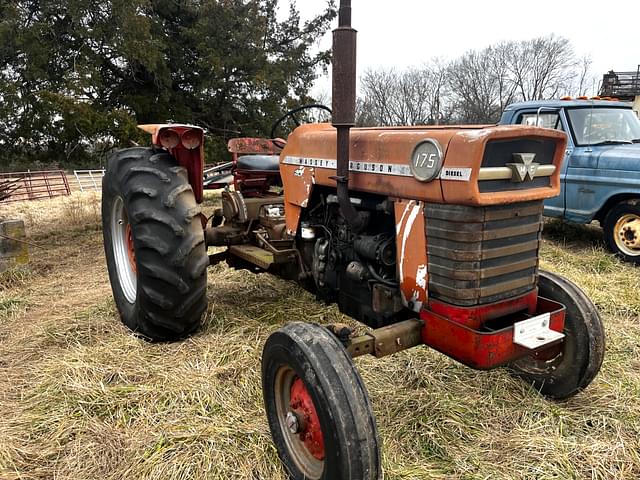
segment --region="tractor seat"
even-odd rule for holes
[[[243,155],[238,158],[237,163],[237,168],[240,170],[248,170],[271,171],[279,171],[279,155]]]

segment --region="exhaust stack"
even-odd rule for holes
[[[350,130],[355,124],[356,84],[356,47],[357,31],[351,27],[351,0],[340,0],[338,28],[333,31],[332,90],[332,124],[337,130],[337,165],[335,178],[337,185],[337,195],[341,212],[352,230],[356,233],[362,230],[365,225],[364,219],[350,202],[349,191]]]

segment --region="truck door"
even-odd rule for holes
[[[543,110],[528,110],[520,112],[516,118],[516,123],[524,125],[556,129],[568,133],[567,124],[562,110],[558,109],[545,109]],[[545,200],[544,205],[544,215],[552,217],[560,217],[564,216],[566,207],[565,192],[565,182],[568,166],[568,160],[572,155],[574,148],[570,134],[569,136],[565,157],[562,163],[560,175],[560,183],[561,187],[560,194],[556,197]]]
[[[591,117],[593,113],[593,107],[563,109],[570,142],[572,146],[572,152],[566,162],[566,174],[563,179],[563,183],[565,194],[565,211],[564,216],[567,220],[578,223],[589,223],[597,211],[599,182],[598,159],[591,144],[596,140],[592,140],[593,121]]]

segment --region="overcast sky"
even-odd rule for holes
[[[640,63],[640,0],[597,1],[531,0],[436,1],[402,0],[352,0],[353,25],[358,31],[358,70],[361,74],[366,68],[418,66],[436,56],[451,60],[471,49],[479,49],[504,40],[525,40],[554,33],[570,40],[578,56],[589,55],[592,60],[592,73],[600,80],[605,72],[612,69],[618,71],[635,71]],[[325,4],[324,0],[298,0],[297,5],[304,20],[320,12]],[[328,79],[318,81],[318,90],[330,90]],[[331,45],[330,33],[321,42],[326,49]]]

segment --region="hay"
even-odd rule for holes
[[[28,270],[0,282],[0,478],[6,479],[206,479],[284,479],[267,427],[260,389],[260,356],[265,337],[284,323],[295,320],[319,322],[348,321],[334,307],[323,306],[298,287],[266,275],[254,275],[217,266],[209,270],[209,305],[202,330],[190,340],[172,344],[149,344],[131,335],[119,322],[110,293],[103,254],[96,197],[76,197],[15,207],[14,214],[25,216],[32,240],[46,244],[46,249],[36,254]],[[477,373],[427,348],[418,348],[385,359],[361,358],[356,360],[370,393],[382,439],[385,479],[465,478],[625,479],[640,478],[640,377],[640,303],[638,270],[613,259],[602,247],[598,229],[568,227],[551,222],[543,248],[543,268],[558,271],[581,285],[603,313],[608,337],[607,355],[601,374],[585,392],[566,402],[550,402],[501,370]],[[77,213],[69,223],[69,211]]]

